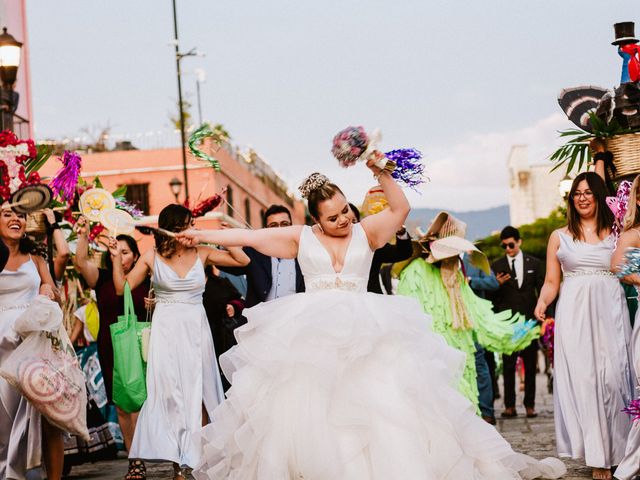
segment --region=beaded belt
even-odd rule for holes
[[[616,277],[613,273],[607,270],[589,270],[587,271],[568,272],[563,274],[565,278],[566,278],[589,275],[595,275],[611,277]]]
[[[19,309],[24,309],[28,308],[29,305],[30,304],[26,303],[24,304],[10,305],[6,305],[0,306],[0,312]]]
[[[202,305],[202,301],[191,301],[187,300],[171,299],[164,299],[158,298],[157,300],[156,298],[156,303],[161,304],[187,304],[198,305]]]

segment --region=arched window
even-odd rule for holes
[[[251,219],[251,208],[250,201],[249,197],[245,197],[244,204],[244,214],[246,223],[247,223],[252,226]]]
[[[228,217],[233,217],[233,190],[231,186],[228,186],[226,191],[227,213]]]

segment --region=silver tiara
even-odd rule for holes
[[[320,173],[316,172],[308,176],[299,187],[298,189],[301,194],[303,198],[307,199],[312,191],[316,190],[320,188],[324,185],[329,182],[329,178]]]

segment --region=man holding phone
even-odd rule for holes
[[[492,293],[491,298],[496,312],[507,310],[523,314],[527,319],[532,319],[538,296],[544,282],[544,265],[540,260],[530,255],[523,253],[521,249],[522,241],[519,230],[511,226],[506,226],[500,234],[501,246],[507,254],[491,264],[499,284],[498,290]],[[527,418],[532,418],[537,416],[535,409],[536,376],[538,343],[537,340],[524,349],[511,355],[503,355],[504,398],[505,408],[501,416],[508,418],[517,416],[515,405],[516,396],[515,389],[516,367],[517,358],[521,357],[524,365],[525,375],[525,388],[524,403]]]

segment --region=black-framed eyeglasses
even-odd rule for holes
[[[503,249],[507,249],[507,248],[511,249],[515,248],[516,244],[513,242],[509,242],[505,243],[501,243],[501,248]]]
[[[584,199],[589,199],[593,198],[594,195],[592,191],[588,190],[583,192],[577,191],[572,194],[572,199],[579,199],[582,197],[586,198]]]
[[[268,224],[267,223],[267,228],[287,227],[292,225],[292,223],[291,222],[287,220],[287,221],[276,222],[272,222]]]

